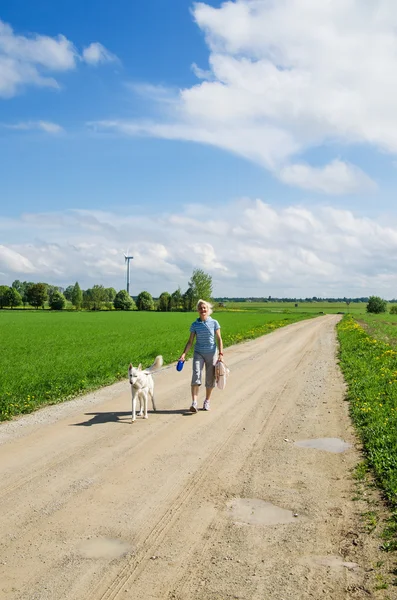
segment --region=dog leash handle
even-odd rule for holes
[[[185,361],[181,360],[179,360],[176,366],[177,371],[182,371],[184,364]]]

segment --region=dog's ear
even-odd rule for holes
[[[142,370],[141,362],[138,367],[138,370]]]
[[[133,365],[132,367],[132,363],[129,364],[129,369],[132,369]]]

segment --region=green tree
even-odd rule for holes
[[[83,302],[83,293],[77,281],[73,287],[73,288],[70,300],[75,308],[78,310],[80,310],[82,306]]]
[[[194,269],[191,278],[188,285],[192,292],[192,302],[193,306],[197,303],[199,299],[210,301],[212,296],[212,277],[204,272],[202,269]]]
[[[65,297],[64,296],[59,290],[54,290],[49,300],[49,304],[51,309],[54,310],[61,310],[65,307],[66,301]]]
[[[133,299],[129,295],[127,291],[123,289],[118,292],[115,297],[113,303],[115,309],[120,310],[133,310],[135,306]]]
[[[384,300],[379,297],[375,296],[371,296],[368,300],[367,307],[366,305],[366,310],[368,313],[372,313],[376,314],[383,313],[387,311],[387,301]]]
[[[192,311],[194,306],[194,301],[193,290],[190,286],[183,295],[182,297],[183,307],[185,311]]]
[[[26,282],[22,282],[19,280],[15,280],[12,284],[12,286],[11,287],[17,291],[20,295],[22,297],[24,293],[26,284]]]
[[[89,289],[85,290],[82,291],[82,308],[87,309],[91,310],[92,308],[92,300],[91,302],[92,293],[90,287]]]
[[[26,290],[26,297],[29,304],[37,309],[40,307],[44,308],[44,305],[48,298],[47,287],[46,283],[37,283],[29,286]]]
[[[397,304],[393,304],[390,309],[390,314],[397,314]]]
[[[171,294],[171,310],[181,310],[183,306],[182,295],[181,289],[179,286],[178,289]]]
[[[84,307],[94,311],[102,309],[107,299],[106,293],[105,289],[103,285],[95,285],[91,288],[90,288],[83,293],[83,305]]]
[[[2,309],[9,306],[8,297],[8,293],[10,289],[9,286],[4,285],[0,285],[0,309]]]
[[[107,296],[106,291],[103,285],[94,285],[92,289],[93,309],[94,310],[100,310],[103,308],[103,304],[107,301]]]
[[[14,287],[10,287],[6,293],[7,306],[10,306],[12,310],[14,307],[22,305],[22,299],[20,293]]]
[[[171,295],[167,292],[163,292],[160,296],[158,302],[158,310],[162,312],[167,312],[171,310]]]
[[[106,299],[105,301],[105,305],[108,310],[113,310],[114,308],[114,300],[117,293],[115,289],[111,287],[109,288],[105,288],[105,295]]]
[[[68,301],[72,302],[72,298],[74,287],[73,285],[68,285],[64,292],[64,296]]]
[[[117,293],[115,289],[111,287],[109,288],[105,288],[106,296],[106,301],[109,302],[113,302],[115,298]]]
[[[53,294],[58,292],[62,293],[62,288],[60,288],[51,284],[44,284],[47,286],[48,302],[50,306],[52,300]]]
[[[29,304],[28,296],[28,292],[30,288],[34,285],[36,285],[32,282],[25,282],[27,281],[23,282],[23,291],[21,294],[24,305]]]
[[[141,311],[149,311],[154,310],[154,302],[152,297],[150,293],[146,291],[142,291],[138,296],[136,302],[137,309]]]

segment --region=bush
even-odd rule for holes
[[[139,311],[149,311],[154,310],[154,302],[152,297],[150,293],[146,291],[142,291],[138,296],[136,301],[136,305]]]
[[[61,310],[65,307],[66,301],[64,295],[60,292],[56,290],[56,291],[53,292],[49,301],[50,308],[53,310]]]
[[[116,295],[113,303],[116,310],[132,310],[134,307],[134,302],[126,290],[120,290]]]
[[[368,301],[366,308],[367,313],[372,313],[376,314],[383,313],[387,311],[387,302],[379,297],[375,296],[371,296]]]

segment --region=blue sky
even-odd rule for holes
[[[397,65],[397,7],[392,0],[381,0],[375,5],[337,0],[329,6],[312,0],[245,0],[190,2],[186,0],[133,2],[125,0],[55,3],[49,0],[5,0],[0,7],[0,284],[11,284],[14,279],[41,281],[66,286],[78,280],[83,288],[99,283],[121,289],[125,284],[124,251],[133,253],[131,293],[184,290],[193,269],[199,267],[212,274],[215,295],[365,296],[373,294],[397,297],[397,217],[395,205],[397,134],[395,69]]]

